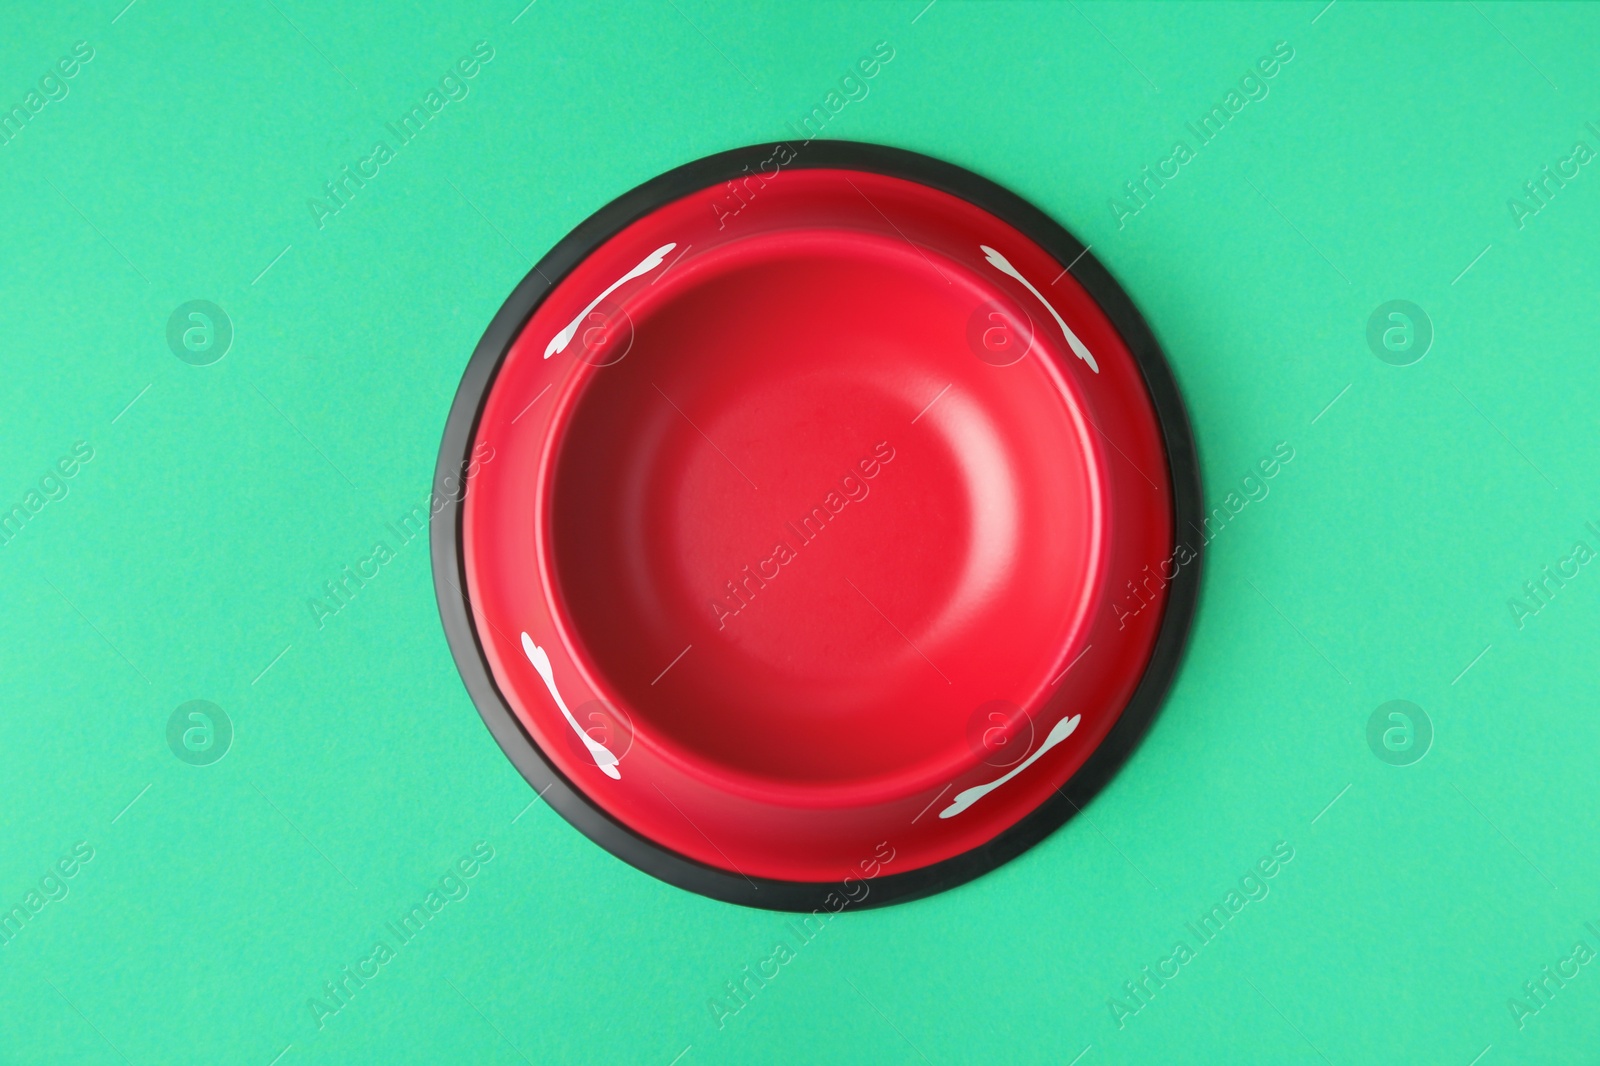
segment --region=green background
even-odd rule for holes
[[[1600,1061],[1600,966],[1587,965],[1519,1028],[1507,1001],[1597,928],[1595,647],[1600,576],[1584,568],[1518,629],[1508,602],[1598,525],[1595,356],[1600,174],[1588,165],[1519,229],[1507,202],[1600,124],[1600,9],[1512,4],[1205,6],[925,2],[745,7],[697,0],[336,5],[260,0],[222,6],[111,2],[5,5],[0,103],[9,110],[81,39],[95,55],[0,153],[0,503],[9,510],[81,439],[95,455],[0,551],[0,908],[13,908],[81,840],[95,855],[0,953],[0,1061],[21,1063],[606,1062],[1473,1063]],[[1190,652],[1147,742],[1083,816],[1002,870],[936,898],[837,918],[719,1029],[706,1002],[786,938],[785,916],[720,904],[661,884],[606,855],[535,798],[484,729],[457,676],[438,622],[425,543],[398,547],[386,524],[426,500],[443,422],[466,359],[494,311],[536,258],[594,209],[655,174],[709,152],[784,136],[880,40],[896,55],[826,133],[920,150],[968,167],[1026,196],[1091,245],[1151,321],[1188,400],[1211,506],[1283,440],[1296,456],[1211,544]],[[320,1029],[308,1002],[480,840],[495,850],[470,886]],[[321,230],[306,205],[481,40],[493,62]],[[1295,850],[1270,887],[1120,1029],[1107,1000],[1159,959],[1280,840]],[[1295,57],[1142,211],[1119,226],[1111,202],[1280,43]],[[216,301],[236,329],[227,357],[207,367],[179,361],[165,341],[168,315],[194,298]],[[236,731],[225,759],[189,766],[166,746],[167,718],[192,698],[221,705]],[[1423,307],[1435,333],[1425,359],[1397,368],[1368,349],[1367,317],[1395,298]],[[1393,698],[1423,707],[1435,737],[1420,763],[1390,766],[1367,747],[1367,719]],[[320,629],[307,602],[382,539],[396,557]]]

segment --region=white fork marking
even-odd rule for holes
[[[606,288],[563,329],[549,343],[544,353],[544,358],[548,359],[554,354],[564,351],[575,335],[578,328],[586,317],[603,300],[623,284],[654,269],[664,261],[666,255],[676,247],[676,242],[670,242],[657,249],[629,271]]]
[[[571,727],[581,739],[600,770],[613,779],[620,779],[617,756],[583,730],[565,703],[556,686],[549,658],[545,651],[534,642],[524,631],[521,635],[522,647],[527,657],[541,677],[557,705]]]
[[[1037,288],[998,251],[986,245],[980,245],[980,250],[985,253],[986,261],[1002,272],[1020,282],[1047,308],[1057,322],[1074,354],[1088,365],[1093,372],[1098,373],[1098,365],[1092,354],[1065,322],[1053,306]]]
[[[949,806],[940,812],[939,817],[943,819],[952,817],[961,813],[981,798],[1020,774],[1047,752],[1064,740],[1074,731],[1079,723],[1081,716],[1075,715],[1060,721],[1053,727],[1043,744],[1021,763],[1003,776],[993,781],[966,789],[954,796]]]

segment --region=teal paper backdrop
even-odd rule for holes
[[[1600,396],[1594,340],[1600,315],[1600,8],[1578,5],[899,3],[740,5],[702,0],[435,4],[10,2],[0,37],[0,727],[0,1061],[8,1063],[924,1063],[1576,1063],[1600,1059],[1600,854],[1595,847],[1600,617]],[[1187,661],[1147,741],[1086,813],[1011,865],[960,889],[905,906],[843,914],[803,936],[780,914],[729,907],[661,884],[603,853],[535,798],[483,727],[458,678],[437,619],[426,540],[396,535],[397,521],[427,500],[444,416],[480,331],[533,262],[598,206],[665,169],[729,147],[796,136],[807,120],[826,137],[881,142],[952,160],[1026,196],[1090,245],[1148,317],[1186,394],[1216,525]],[[844,77],[880,44],[894,56],[864,88]],[[1268,483],[1248,475],[1283,448],[1293,455]]]

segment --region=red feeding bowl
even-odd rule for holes
[[[579,226],[521,282],[478,344],[452,408],[439,461],[433,558],[442,616],[457,664],[489,728],[531,784],[574,825],[622,859],[672,883],[724,900],[790,910],[880,904],[956,885],[1020,853],[1064,821],[1110,777],[1147,727],[1175,669],[1195,601],[1199,559],[1174,534],[1197,519],[1199,492],[1192,445],[1178,393],[1152,334],[1115,282],[1075,239],[1023,201],[969,172],[907,151],[820,141],[736,150],[681,167],[628,193]]]

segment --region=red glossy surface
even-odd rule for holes
[[[1144,610],[1126,588],[1171,555],[1171,496],[1159,430],[1137,368],[1106,318],[1058,262],[1016,230],[971,204],[912,182],[859,172],[792,170],[744,191],[744,209],[721,187],[664,206],[605,243],[556,287],[527,324],[492,386],[477,436],[494,454],[471,478],[463,515],[468,590],[478,631],[500,688],[546,754],[607,812],[654,841],[707,864],[753,876],[812,881],[838,880],[888,841],[899,873],[967,851],[1015,823],[1069,777],[1114,723],[1145,668],[1162,614],[1160,582],[1143,584]],[[613,780],[566,720],[520,641],[523,633],[548,655],[553,685],[593,740],[620,758]],[[563,328],[604,291],[670,242],[675,247],[609,293],[562,350],[544,357]],[[954,795],[1019,768],[1014,777],[946,818]],[[1079,714],[1075,732],[1026,765],[1054,725]],[[1096,371],[1070,349],[1046,299],[1093,355]],[[985,256],[995,249],[1044,299]]]

